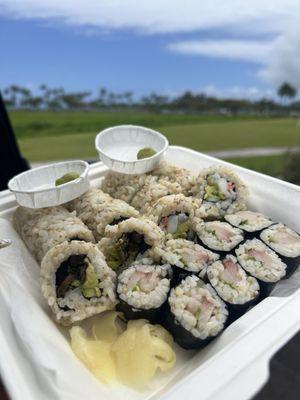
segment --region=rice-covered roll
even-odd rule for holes
[[[152,204],[162,197],[172,194],[181,193],[181,187],[178,183],[169,181],[164,179],[159,179],[154,176],[149,176],[144,185],[135,195],[131,201],[131,205],[138,210],[143,214],[147,214],[148,211]]]
[[[38,209],[34,209],[22,207],[18,207],[15,212],[13,218],[13,222],[16,229],[22,238],[28,248],[36,260],[40,263],[47,251],[56,245],[65,241],[78,240],[89,242],[95,242],[94,237],[92,233],[84,223],[77,217],[75,212],[69,212],[64,206],[53,207]]]
[[[128,203],[130,203],[135,195],[145,184],[147,180],[152,179],[146,174],[135,175],[116,173],[118,172],[109,171],[106,175],[102,183],[101,188],[105,192],[111,195],[112,197],[126,201]]]
[[[236,258],[232,255],[227,255],[226,257],[213,263],[207,267],[207,277],[209,282],[216,291],[219,296],[226,304],[228,308],[231,321],[232,321],[242,315],[258,298],[260,290],[260,287],[257,279],[247,274],[239,264]]]
[[[239,264],[251,275],[258,279],[261,287],[261,296],[268,295],[274,287],[286,274],[286,264],[282,262],[278,255],[260,240],[255,238],[251,240],[248,240],[239,246],[235,251]]]
[[[224,219],[229,223],[234,226],[243,230],[246,238],[250,239],[251,238],[258,236],[261,231],[274,223],[270,218],[260,213],[252,211],[246,210],[248,211],[238,211],[238,213],[225,215]]]
[[[288,277],[299,267],[300,261],[300,238],[299,234],[281,223],[279,223],[266,229],[261,233],[260,238],[273,250],[279,255],[282,260],[287,266],[287,272],[286,277]]]
[[[70,242],[64,242],[54,247],[48,251],[42,261],[41,268],[41,286],[42,292],[53,312],[57,321],[63,325],[68,325],[104,311],[113,309],[116,304],[116,274],[107,265],[103,255],[96,245],[80,241],[74,241]]]
[[[120,268],[128,267],[137,257],[141,258],[146,257],[147,254],[152,254],[154,246],[160,246],[164,240],[165,236],[161,229],[152,221],[144,217],[139,218],[130,218],[115,225],[107,227],[105,231],[106,236],[101,239],[98,246],[105,256],[107,262],[110,267],[116,270]]]
[[[237,211],[246,209],[246,199],[248,191],[245,185],[235,173],[228,168],[221,166],[214,166],[207,169],[203,170],[197,178],[196,183],[192,189],[192,194],[196,197],[202,199],[207,213],[207,218],[220,218],[227,214],[235,213]]]
[[[87,192],[77,199],[76,199],[69,203],[68,208],[72,210],[76,210],[78,216],[92,231],[96,240],[99,241],[104,236],[104,232],[107,225],[113,225],[118,223],[131,217],[138,217],[139,215],[138,211],[123,201],[118,199],[114,199],[100,189],[92,188]]]
[[[177,182],[181,187],[182,193],[186,195],[190,195],[192,187],[195,185],[195,176],[189,171],[187,169],[175,166],[163,160],[151,173],[151,174],[160,178],[162,177],[168,179],[172,182]]]
[[[164,232],[175,239],[181,238],[186,239],[193,240],[195,236],[193,229],[193,218],[201,218],[202,213],[201,208],[201,200],[190,197],[187,197],[182,194],[177,194],[175,195],[171,195],[165,196],[156,201],[147,211],[147,215],[156,222]]]
[[[127,320],[134,319],[139,319],[144,318],[153,323],[158,323],[160,320],[162,306],[167,300],[171,286],[172,272],[170,265],[148,265],[143,263],[143,260],[141,260],[130,267],[126,269],[118,276],[117,291],[119,302],[117,306],[118,311],[123,312]]]
[[[228,315],[228,311],[226,305],[219,297],[210,285],[206,284],[195,275],[191,275],[186,277],[179,285],[172,289],[166,306],[163,320],[163,324],[173,336],[175,341],[183,348],[188,349],[200,348],[206,345],[214,338],[223,331]]]
[[[200,245],[184,239],[170,239],[161,247],[157,247],[155,250],[156,254],[165,262],[171,264],[175,275],[175,279],[177,280],[189,274],[201,274],[205,275],[207,266],[219,259],[219,255],[201,246]]]
[[[215,221],[209,222],[202,222],[196,225],[195,230],[198,236],[200,244],[209,249],[215,251],[217,251],[221,254],[225,254],[232,251],[244,238],[242,230],[236,228],[225,222]]]

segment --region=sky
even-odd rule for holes
[[[224,97],[250,98],[275,97],[277,87],[286,80],[300,90],[300,0],[294,0],[130,0],[0,0],[0,89],[14,83],[28,87],[35,91],[43,83],[53,87],[61,86],[70,91],[90,90],[95,93],[101,86],[119,92],[131,90],[138,96],[154,91],[171,96],[177,95],[186,90]]]

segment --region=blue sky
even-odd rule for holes
[[[185,90],[200,91],[215,95],[254,98],[265,96],[272,97],[279,83],[289,79],[296,87],[300,87],[299,69],[300,64],[299,39],[297,25],[299,21],[292,10],[287,16],[279,0],[273,0],[273,5],[278,4],[277,12],[265,12],[265,16],[261,19],[261,4],[255,0],[256,8],[237,12],[233,22],[231,14],[218,14],[215,9],[194,10],[206,12],[205,17],[194,18],[193,8],[174,11],[172,15],[168,15],[167,1],[155,2],[146,8],[132,0],[122,2],[122,6],[128,2],[123,15],[119,1],[115,9],[103,1],[98,17],[99,3],[92,0],[67,2],[64,8],[58,0],[0,0],[0,88],[15,83],[28,86],[34,90],[42,83],[52,86],[62,86],[68,90],[97,90],[101,85],[115,91],[133,90],[139,96],[152,90],[171,95],[175,95]],[[290,7],[298,8],[294,0],[284,0],[291,3]],[[228,6],[236,7],[236,0],[229,0]],[[176,7],[177,0],[168,3]],[[283,54],[289,62],[284,62]]]

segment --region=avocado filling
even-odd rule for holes
[[[226,179],[221,177],[218,173],[214,173],[216,174],[209,175],[206,180],[208,185],[205,187],[204,200],[211,202],[223,201],[229,198],[234,199],[236,195],[235,183],[226,180]]]
[[[63,262],[62,262],[56,273],[56,289],[57,297],[64,297],[68,290],[79,288],[82,294],[85,298],[98,297],[101,295],[99,287],[98,288],[99,283],[98,279],[93,267],[90,263],[86,255],[73,255]]]
[[[189,217],[186,213],[178,213],[176,214],[172,214],[168,216],[162,218],[159,224],[159,226],[164,232],[172,234],[174,239],[180,239],[178,238],[193,240],[193,233],[191,229]]]
[[[115,245],[110,248],[106,255],[107,263],[110,267],[115,270],[123,266],[127,266],[131,264],[135,260],[139,254],[142,254],[149,249],[149,245],[144,242],[144,236],[136,232],[132,232],[123,234],[115,244]]]
[[[69,172],[60,177],[61,178],[56,179],[55,184],[55,186],[58,186],[66,183],[79,178],[80,176],[81,175],[76,172]]]

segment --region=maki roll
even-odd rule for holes
[[[260,232],[274,223],[271,219],[260,213],[251,211],[238,211],[238,213],[225,215],[224,219],[229,223],[234,226],[244,231],[245,238],[250,239],[254,238],[259,236]]]
[[[190,197],[187,197],[182,194],[173,195],[165,196],[156,201],[147,211],[147,215],[156,222],[164,232],[175,239],[179,238],[193,240],[195,236],[192,226],[193,226],[193,219],[201,216],[201,200]]]
[[[99,241],[104,236],[104,232],[107,225],[114,225],[131,217],[139,217],[139,212],[122,200],[114,199],[100,189],[93,188],[77,199],[74,200],[68,204],[68,209],[76,211],[78,216],[92,231],[96,240]]]
[[[289,277],[298,267],[300,263],[300,237],[298,233],[287,227],[281,223],[272,226],[262,232],[260,236],[261,240],[269,246],[273,250],[279,255],[282,260],[287,266],[287,272],[286,277]]]
[[[246,198],[248,194],[248,191],[245,185],[235,173],[229,169],[221,166],[215,166],[204,170],[196,179],[196,183],[192,189],[192,195],[201,199],[202,199],[206,212],[206,219],[212,219],[221,218],[226,214],[234,213],[237,211],[246,209]]]
[[[179,285],[172,289],[165,310],[163,324],[173,336],[175,341],[182,347],[186,349],[202,348],[223,331],[228,315],[228,311],[226,305],[218,296],[214,290],[210,285],[205,283],[195,275],[191,275],[186,277]]]
[[[173,239],[167,241],[163,246],[155,249],[156,254],[165,262],[171,264],[173,269],[174,274],[177,281],[181,280],[185,275],[195,274],[204,276],[206,272],[206,268],[212,263],[219,259],[219,255],[201,246],[200,245],[184,239]]]
[[[108,226],[105,231],[105,237],[102,238],[99,243],[99,247],[105,256],[107,262],[110,267],[116,270],[122,267],[127,267],[138,258],[144,258],[148,253],[152,253],[155,246],[161,245],[164,239],[164,234],[158,226],[152,221],[146,218],[130,218],[116,225]]]
[[[148,176],[144,186],[136,193],[132,200],[130,204],[138,210],[143,214],[147,214],[147,211],[152,204],[156,201],[162,197],[172,194],[181,193],[181,188],[179,184],[175,182],[171,182],[165,179],[159,179],[155,176]]]
[[[116,304],[116,274],[107,265],[102,254],[95,244],[78,241],[64,242],[54,247],[48,251],[42,261],[41,268],[41,290],[47,302],[51,308],[57,321],[63,325],[68,325],[104,311],[113,309]]]
[[[221,260],[215,262],[207,267],[207,276],[208,280],[219,296],[227,305],[229,312],[229,318],[231,322],[243,314],[252,305],[253,305],[258,298],[260,289],[257,279],[247,274],[239,264],[236,258],[232,255],[228,255]]]
[[[33,209],[22,207],[18,207],[15,212],[13,218],[13,222],[16,229],[22,238],[28,248],[39,264],[47,251],[56,245],[65,241],[78,240],[89,242],[95,242],[94,237],[92,233],[84,223],[77,217],[75,212],[71,213],[64,206],[58,206],[40,209]]]
[[[274,251],[267,246],[260,240],[255,238],[256,239],[248,240],[239,246],[235,251],[239,263],[250,275],[255,277],[259,282],[261,290],[261,297],[267,296],[275,286],[286,274],[286,266]]]
[[[119,301],[117,307],[118,311],[123,312],[127,320],[134,319],[139,319],[143,318],[148,320],[153,323],[156,323],[160,321],[161,308],[167,300],[171,285],[172,271],[170,265],[149,265],[143,264],[143,259],[123,271],[118,277],[117,290]]]
[[[196,232],[198,236],[200,244],[201,244],[211,250],[219,252],[222,256],[229,252],[232,252],[235,247],[244,240],[243,231],[237,228],[233,227],[229,224],[225,222],[215,221],[209,222],[202,222],[196,225]]]

